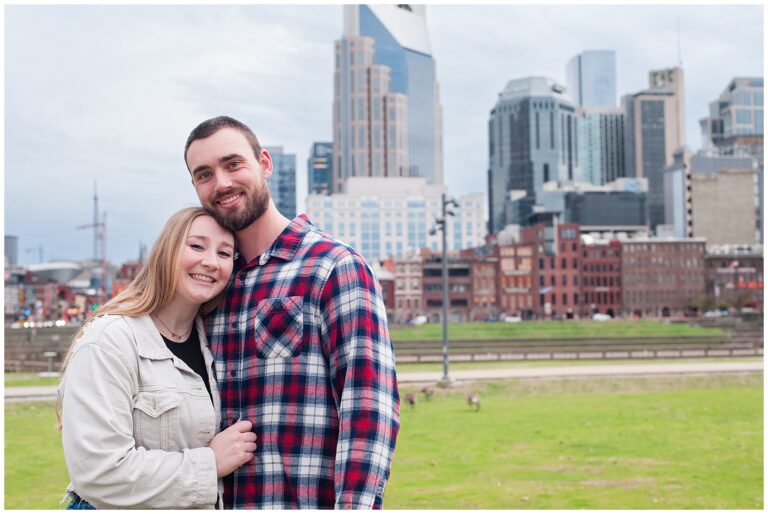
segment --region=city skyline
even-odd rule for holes
[[[307,185],[306,162],[311,142],[331,140],[333,89],[333,44],[342,31],[342,6],[49,6],[6,6],[5,234],[19,236],[19,263],[37,263],[38,245],[49,248],[44,258],[84,259],[92,256],[92,233],[74,228],[92,222],[93,181],[98,181],[101,211],[108,211],[108,258],[116,264],[137,257],[140,242],[150,245],[170,213],[197,201],[182,159],[183,144],[189,131],[204,118],[227,113],[251,124],[264,146],[280,146],[297,158],[297,211],[304,212]],[[693,152],[702,145],[698,121],[734,76],[764,76],[762,6],[483,6],[427,6],[427,19],[443,111],[444,178],[451,195],[486,191],[488,115],[508,80],[543,75],[564,83],[567,60],[588,49],[610,49],[616,51],[618,96],[644,89],[649,71],[678,65],[676,22],[679,18],[683,68],[686,76],[686,143]]]

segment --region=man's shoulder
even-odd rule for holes
[[[363,258],[354,248],[325,231],[311,224],[308,228],[303,241],[299,257],[304,259],[311,258],[321,258],[327,261],[337,262],[349,257],[363,259]]]

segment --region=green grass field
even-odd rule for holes
[[[691,336],[702,335],[723,335],[722,329],[697,327],[682,323],[669,323],[645,320],[614,320],[601,322],[588,320],[569,320],[567,321],[528,321],[517,323],[465,323],[448,325],[448,332],[450,340],[469,339],[499,339],[522,338],[528,339],[549,338],[563,338],[620,337],[624,336],[639,337]],[[442,340],[442,325],[438,323],[429,323],[418,326],[394,326],[390,328],[392,341],[425,340]]]
[[[420,397],[415,409],[402,405],[401,426],[392,473],[385,497],[386,509],[753,509],[763,507],[763,387],[761,374],[732,376],[569,380],[534,380],[487,383],[474,389],[480,393],[483,408],[478,412],[469,410],[462,391],[437,391],[431,402]]]
[[[473,386],[483,399],[480,412],[470,411],[463,398],[469,386],[450,391],[438,390],[430,402],[420,397],[415,409],[402,405],[401,426],[391,478],[384,497],[386,509],[500,509],[757,509],[763,507],[763,374],[734,375],[552,380],[524,380],[489,382]],[[52,404],[7,403],[5,407],[5,508],[56,509],[68,481]],[[414,391],[404,386],[400,394]]]
[[[6,372],[4,375],[4,384],[6,388],[11,387],[40,386],[54,386],[58,385],[59,379],[58,377],[40,377],[37,373],[19,372]]]

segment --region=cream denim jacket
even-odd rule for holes
[[[216,508],[219,493],[215,457],[208,445],[219,428],[219,395],[213,371],[212,359],[200,318],[196,322],[213,398],[213,405],[201,378],[169,350],[149,316],[135,317],[108,315],[94,320],[75,344],[72,356],[59,389],[62,406],[62,439],[67,468],[72,482],[69,488],[98,509],[150,508]]]

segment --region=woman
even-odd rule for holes
[[[71,484],[67,491],[73,499],[67,509],[168,508],[214,508],[220,504],[218,480],[253,458],[256,437],[249,421],[240,421],[219,433],[219,400],[211,357],[200,317],[215,308],[233,268],[234,237],[201,208],[185,208],[171,217],[155,243],[147,263],[127,289],[100,308],[77,335],[66,358],[59,393],[63,447]]]

